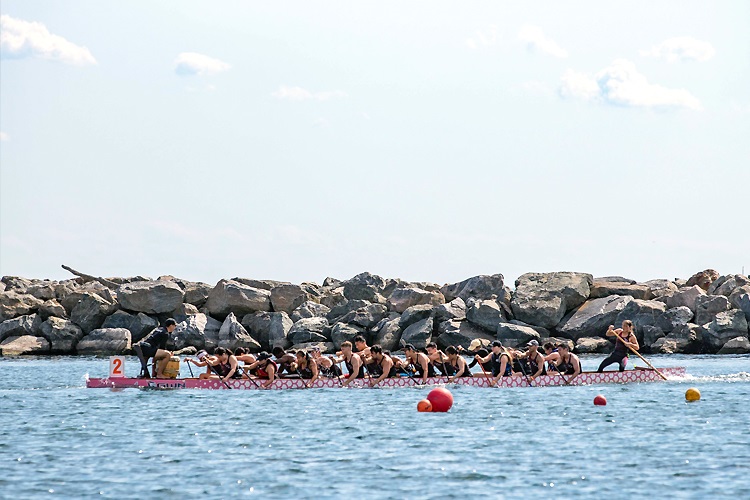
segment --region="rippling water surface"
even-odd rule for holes
[[[685,380],[648,384],[509,389],[451,388],[456,402],[448,414],[419,414],[415,404],[430,391],[424,388],[359,390],[321,389],[290,391],[169,391],[85,389],[83,375],[106,376],[107,358],[0,358],[0,497],[20,498],[43,496],[133,498],[157,495],[161,498],[257,496],[268,498],[308,497],[417,498],[552,496],[561,498],[626,497],[750,498],[750,356],[700,357],[652,357],[658,366],[686,365],[689,375]],[[684,402],[686,388],[698,387],[704,397],[697,404]],[[594,407],[592,398],[601,393],[608,399],[607,407]],[[594,369],[602,357],[584,358],[584,369]],[[128,374],[137,372],[136,358],[128,358]]]

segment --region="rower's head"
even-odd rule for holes
[[[543,345],[543,348],[546,354],[550,354],[550,353],[554,352],[555,346],[550,342],[548,342]]]
[[[265,366],[269,363],[271,356],[272,355],[265,351],[261,351],[258,355],[256,359],[260,366]]]
[[[374,344],[370,349],[370,352],[371,356],[379,361],[383,358],[383,351],[382,347],[378,344]]]
[[[457,358],[458,352],[455,346],[450,345],[452,346],[448,346],[445,350],[445,354],[451,359],[455,359],[456,356]]]
[[[234,352],[234,355],[237,356],[243,355],[248,353],[247,349],[246,349],[243,347],[237,347]]]
[[[296,357],[298,362],[305,361],[309,361],[310,357],[306,350],[301,349],[296,351]]]
[[[504,351],[503,350],[503,346],[501,342],[499,341],[493,341],[491,344],[491,349],[494,354],[499,354]]]
[[[412,356],[416,354],[416,349],[414,345],[412,344],[405,344],[403,348],[404,354],[407,356]]]
[[[539,344],[537,340],[533,339],[527,344],[527,348],[528,347],[530,352],[535,353],[537,350],[539,346]]]
[[[176,320],[172,318],[169,318],[165,321],[164,326],[167,331],[167,332],[172,333],[176,328]]]
[[[230,353],[226,348],[222,347],[218,347],[214,350],[214,354],[222,363],[226,362],[228,358]]]
[[[286,353],[284,349],[279,346],[276,346],[272,348],[272,355],[278,359],[285,355]]]
[[[630,320],[624,320],[622,323],[622,328],[624,333],[631,333],[633,330],[633,322]]]
[[[433,342],[431,342],[426,345],[426,350],[429,355],[434,354],[437,350],[437,344]]]
[[[320,347],[316,346],[310,348],[311,357],[316,358],[321,356],[321,351]]]
[[[570,349],[568,343],[564,342],[557,344],[558,353],[559,352],[564,355],[568,353]]]
[[[357,335],[354,339],[354,344],[359,352],[367,348],[367,346],[366,339],[361,335]]]
[[[340,346],[341,350],[344,354],[348,354],[352,352],[352,343],[348,341],[344,341]]]

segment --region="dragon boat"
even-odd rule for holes
[[[267,380],[257,379],[229,379],[226,384],[217,379],[182,378],[170,379],[146,379],[110,376],[106,378],[87,378],[86,382],[87,388],[149,388],[156,389],[263,390],[305,389],[310,381],[297,378],[277,378],[267,389],[263,387]],[[676,378],[684,376],[686,372],[684,366],[652,369],[640,368],[625,371],[583,372],[574,378],[557,374],[543,375],[531,380],[525,376],[502,377],[495,386],[501,388],[542,387],[572,385],[617,384],[655,382],[663,381],[659,371],[667,377]],[[447,376],[429,377],[425,385],[420,378],[404,377],[386,378],[377,385],[381,388],[398,388],[452,385],[490,388],[490,379],[480,372],[471,377],[466,377],[449,380]],[[318,378],[311,388],[341,388],[345,378]],[[370,388],[370,379],[364,378],[353,381],[347,386],[351,388]]]

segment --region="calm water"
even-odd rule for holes
[[[428,389],[410,389],[274,391],[162,391],[85,389],[83,375],[104,376],[108,371],[106,358],[0,358],[0,498],[56,497],[177,498],[256,496],[267,498],[311,497],[324,498],[447,498],[540,496],[566,498],[632,498],[636,496],[702,498],[729,497],[750,499],[750,356],[699,357],[651,357],[656,365],[687,365],[689,380],[640,385],[509,389],[454,388],[455,407],[447,414],[419,414],[415,403],[427,395]],[[684,391],[691,386],[699,388],[704,398],[698,403],[685,404]],[[609,400],[606,407],[593,407],[592,398],[601,392]],[[584,369],[594,369],[602,357],[584,358]],[[128,358],[127,373],[137,373],[136,358]]]

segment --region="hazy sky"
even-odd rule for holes
[[[0,274],[44,278],[70,277],[60,264],[103,276],[170,275],[210,282],[233,276],[321,282],[327,275],[345,279],[365,270],[401,279],[452,282],[479,274],[503,273],[509,283],[526,271],[580,271],[639,279],[686,277],[709,266],[724,274],[750,270],[750,2],[630,1],[293,2],[191,1],[2,1],[0,89]]]

